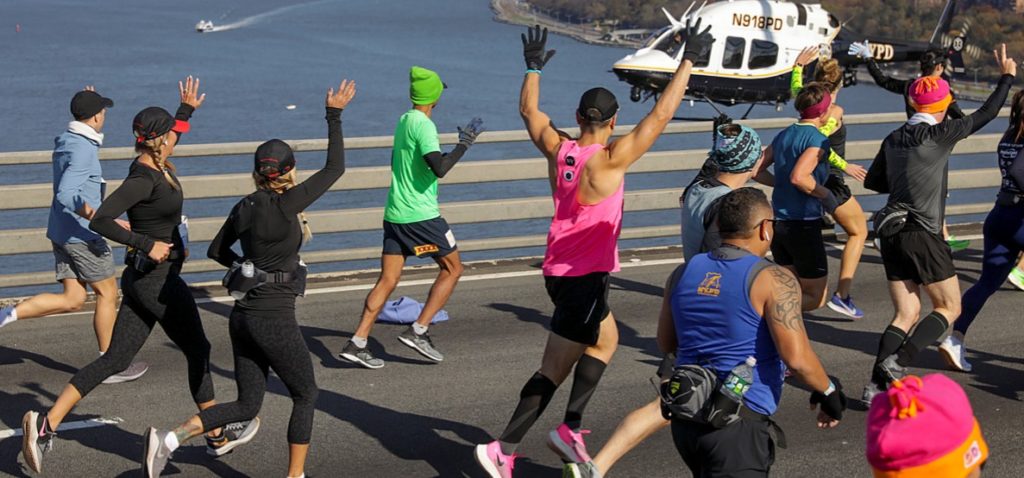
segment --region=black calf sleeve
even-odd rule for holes
[[[607,365],[598,359],[584,354],[577,363],[575,368],[573,384],[564,419],[567,426],[574,430],[578,430],[581,424],[583,410],[584,410],[594,392]]]
[[[946,318],[940,313],[934,311],[919,322],[917,326],[909,338],[900,349],[898,355],[897,363],[902,366],[907,366],[911,364],[918,353],[926,348],[940,338],[948,328],[949,324]]]
[[[897,327],[890,325],[884,331],[880,339],[878,352],[877,352],[875,364],[881,363],[886,358],[891,355],[896,353],[907,339],[907,333]]]
[[[527,432],[543,412],[553,396],[558,386],[548,378],[538,372],[533,375],[525,384],[520,395],[520,401],[508,425],[499,438],[500,441],[507,443],[520,443]]]

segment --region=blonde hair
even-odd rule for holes
[[[268,190],[280,194],[297,185],[297,176],[296,169],[294,168],[287,173],[272,179],[263,176],[254,171],[253,178],[256,188],[260,190]],[[302,223],[303,237],[303,243],[308,243],[312,238],[312,232],[307,217],[304,212],[300,212],[298,216]]]
[[[152,157],[156,166],[163,174],[168,183],[172,189],[178,190],[180,186],[169,173],[177,171],[174,165],[169,159],[163,156],[163,148],[167,141],[170,131],[161,136],[144,140],[136,143],[135,148],[136,153],[147,153]]]
[[[828,87],[830,92],[836,91],[843,85],[843,74],[838,62],[835,58],[832,58],[820,61],[814,72],[815,82],[821,83]]]

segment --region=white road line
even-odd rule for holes
[[[59,432],[98,427],[109,425],[116,425],[123,423],[123,419],[117,417],[109,418],[100,417],[92,419],[80,421],[62,423],[59,427]],[[9,429],[7,430],[0,430],[0,440],[23,435],[22,429]]]

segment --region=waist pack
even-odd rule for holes
[[[897,204],[887,205],[874,213],[872,217],[872,223],[875,234],[880,237],[890,237],[900,232],[905,226],[910,212],[905,208]]]
[[[222,284],[235,300],[241,300],[252,290],[269,283],[293,284],[296,295],[304,297],[308,272],[306,265],[300,260],[297,269],[292,272],[266,272],[252,265],[252,275],[244,274],[245,263],[235,262],[229,269],[222,280]]]
[[[719,392],[721,382],[713,371],[702,366],[691,364],[676,367],[669,379],[660,385],[659,394],[662,404],[662,414],[667,419],[679,419],[712,426],[716,428],[723,428],[739,420],[739,404],[730,400]]]
[[[150,258],[148,254],[134,248],[129,247],[125,255],[124,264],[141,273],[147,273],[152,271],[160,264]],[[179,262],[183,260],[183,255],[180,251],[172,249],[168,257],[164,262]]]
[[[1005,207],[1024,207],[1024,195],[1011,193],[1010,192],[1000,191],[997,195],[996,204]]]

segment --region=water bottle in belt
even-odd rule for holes
[[[739,410],[744,394],[748,391],[754,380],[754,368],[756,364],[756,357],[750,356],[743,362],[736,366],[722,383],[714,398],[713,414],[710,420],[715,427],[723,427],[737,420]]]
[[[249,259],[243,262],[241,269],[242,275],[247,278],[252,278],[255,274],[255,270],[254,265]]]

